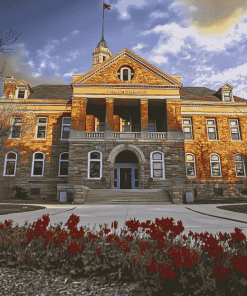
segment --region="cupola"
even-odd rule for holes
[[[108,45],[105,40],[103,36],[102,37],[102,38],[95,49],[94,48],[93,57],[93,68],[95,68],[99,66],[101,64],[109,59],[112,55]]]

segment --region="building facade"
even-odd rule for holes
[[[14,123],[8,136],[2,138],[2,147],[0,155],[0,180],[3,189],[1,194],[16,195],[16,190],[25,191],[30,198],[58,199],[62,196],[73,196],[75,201],[80,201],[85,195],[85,188],[110,189],[137,189],[162,188],[168,190],[171,201],[178,203],[184,202],[186,193],[190,193],[194,200],[237,198],[245,194],[246,179],[247,109],[246,101],[233,95],[233,87],[226,83],[217,92],[204,87],[183,87],[179,76],[166,74],[126,48],[113,56],[103,37],[93,52],[93,69],[84,74],[75,74],[70,85],[40,85],[31,88],[26,81],[17,81],[12,77],[6,78],[1,104],[10,106],[14,105],[25,106],[25,111],[9,116]],[[31,126],[26,133],[22,132],[26,122]]]

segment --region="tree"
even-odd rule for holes
[[[2,53],[4,57],[7,53],[8,55],[12,49],[9,47],[15,42],[16,42],[20,35],[21,34],[16,32],[12,29],[11,28],[8,32],[4,33],[3,34],[0,30],[0,53]],[[4,62],[2,70],[0,72],[0,77],[2,77],[3,76],[4,68],[5,63]]]

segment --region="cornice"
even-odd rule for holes
[[[138,84],[129,84],[125,83],[127,84],[70,84],[75,88],[90,88],[95,87],[100,88],[104,87],[105,88],[148,88],[148,89],[152,88],[156,89],[157,88],[162,89],[171,88],[175,89],[179,89],[182,87],[178,85],[156,85]]]

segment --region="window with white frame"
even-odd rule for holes
[[[244,159],[243,155],[239,154],[236,154],[235,157],[235,165],[236,177],[244,177],[246,176],[245,165]]]
[[[196,170],[195,161],[195,157],[192,153],[188,153],[185,155],[186,165],[186,175],[190,177],[191,176],[196,176]]]
[[[220,177],[222,176],[221,169],[220,156],[217,154],[212,154],[210,157],[211,176],[214,177]]]
[[[8,152],[5,156],[4,172],[4,176],[15,176],[16,169],[17,155],[15,152]]]
[[[120,132],[130,132],[132,131],[131,118],[129,115],[123,115],[120,119]]]
[[[104,121],[100,121],[100,119],[96,117],[95,118],[95,132],[104,132],[105,130],[105,123]]]
[[[12,117],[12,124],[10,138],[16,139],[21,137],[21,132],[22,122],[22,118],[18,117],[14,117],[13,119]]]
[[[32,176],[43,176],[44,170],[44,166],[45,154],[41,152],[37,152],[33,154],[32,169]]]
[[[69,157],[69,153],[65,152],[63,153],[61,153],[59,159],[59,169],[58,176],[68,176],[68,171]]]
[[[123,67],[118,70],[117,74],[119,79],[121,79],[123,81],[129,81],[133,79],[135,74],[135,73],[133,69],[134,68],[132,68],[128,66],[129,67]]]
[[[211,119],[206,119],[207,124],[208,140],[216,140],[218,139],[217,132],[216,119],[214,118],[209,118]]]
[[[150,159],[151,165],[150,163],[151,171],[151,176],[152,178],[163,179],[165,178],[164,161],[164,153],[159,151],[155,151],[150,154]]]
[[[193,140],[193,136],[192,123],[192,118],[183,118],[182,121],[183,130],[184,134],[184,139]]]
[[[19,89],[18,90],[18,98],[25,98],[25,92],[26,92],[25,88],[21,88]]]
[[[62,120],[61,136],[61,139],[69,139],[71,126],[71,117],[63,117]]]
[[[101,179],[102,175],[102,153],[98,151],[92,151],[88,153],[88,179]]]
[[[228,102],[232,101],[231,100],[231,91],[223,91],[223,101]]]
[[[150,120],[149,118],[148,122],[149,132],[156,132],[156,120],[154,119],[155,120]]]
[[[229,119],[230,124],[230,128],[231,138],[233,140],[241,140],[240,132],[239,123],[238,119]]]
[[[36,138],[39,139],[44,139],[46,138],[47,124],[47,117],[39,117],[37,118],[36,129]]]

